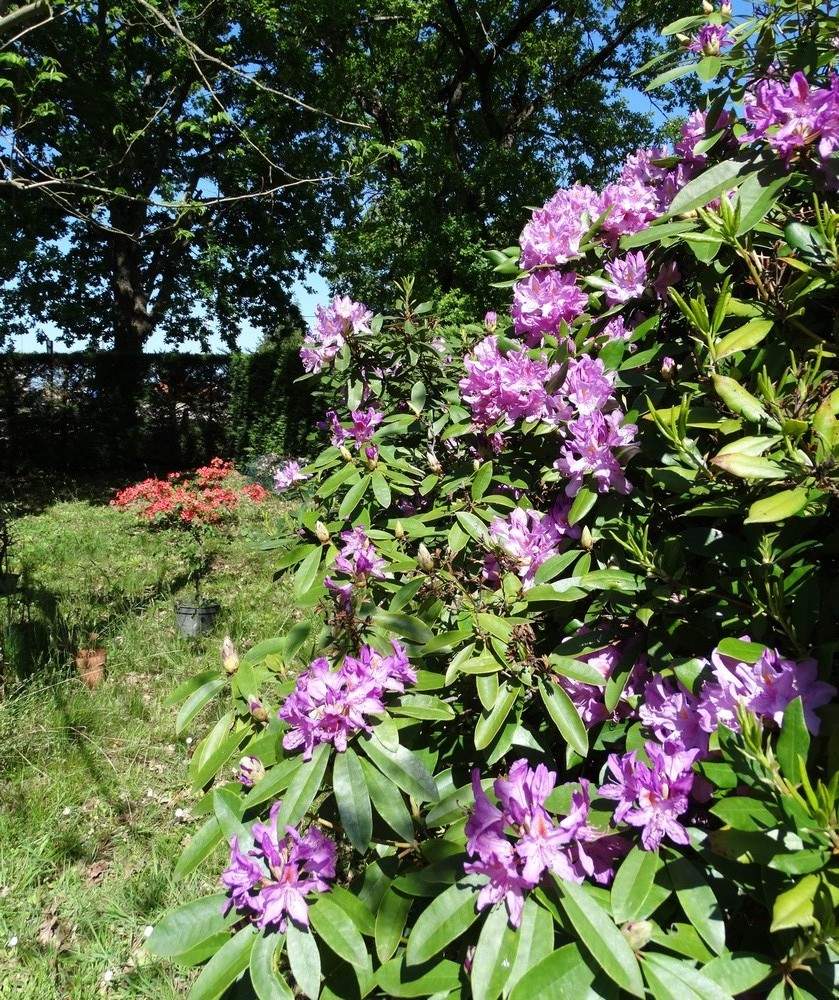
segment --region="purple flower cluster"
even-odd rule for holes
[[[319,425],[322,429],[329,430],[331,437],[331,443],[335,446],[339,446],[349,440],[354,442],[358,451],[371,441],[376,429],[383,421],[384,415],[373,407],[364,410],[359,409],[351,411],[351,424],[348,428],[343,426],[334,410],[327,411],[324,419]]]
[[[485,556],[483,575],[489,582],[498,583],[504,570],[511,570],[521,579],[524,589],[532,587],[537,569],[550,557],[558,553],[567,539],[579,537],[581,528],[569,526],[567,518],[569,506],[558,504],[548,513],[520,508],[513,509],[507,518],[496,518],[490,523],[489,535],[498,550]]]
[[[292,487],[295,483],[307,480],[309,476],[303,473],[299,460],[289,460],[277,468],[274,472],[274,487],[276,492],[280,493]]]
[[[462,398],[471,409],[473,421],[482,429],[491,426],[503,418],[512,422],[520,420],[542,420],[557,423],[571,416],[571,412],[564,404],[548,391],[548,385],[560,370],[558,365],[550,365],[543,356],[534,360],[525,349],[501,353],[496,336],[488,336],[475,347],[473,353],[463,360],[467,374],[459,383]]]
[[[734,38],[724,25],[712,24],[705,24],[691,40],[687,47],[688,51],[700,54],[704,56],[717,56],[724,50],[734,44]]]
[[[625,718],[631,711],[627,699],[641,693],[642,687],[647,675],[646,659],[642,657],[635,662],[623,691],[621,700],[613,713],[608,712],[605,703],[605,687],[581,682],[563,675],[558,675],[554,678],[557,684],[566,691],[587,728],[599,724],[611,716],[615,718]],[[623,642],[617,642],[595,652],[577,655],[575,659],[587,663],[598,671],[607,682],[623,659],[627,648]]]
[[[639,250],[635,253],[628,253],[625,257],[616,259],[605,265],[605,270],[610,280],[609,284],[605,290],[606,298],[609,305],[622,304],[643,295],[648,283],[646,258]]]
[[[797,152],[817,144],[820,157],[827,160],[839,145],[839,73],[831,72],[828,88],[811,88],[804,74],[799,71],[792,76],[788,86],[778,81],[764,79],[757,84],[753,93],[747,93],[745,101],[745,117],[752,130],[741,140],[747,143],[764,137],[786,162]]]
[[[369,732],[372,728],[366,717],[383,713],[385,708],[382,698],[386,691],[401,693],[406,685],[416,683],[416,675],[410,665],[406,652],[398,640],[391,640],[392,652],[386,656],[369,646],[363,646],[357,657],[346,656],[339,670],[332,670],[327,659],[318,657],[298,678],[295,689],[286,699],[279,711],[279,717],[288,723],[290,728],[283,737],[283,746],[287,749],[304,748],[303,759],[310,759],[314,748],[323,743],[331,743],[339,753],[346,750],[349,737],[360,731]]]
[[[533,770],[524,758],[511,765],[508,777],[495,780],[493,788],[499,804],[493,805],[482,788],[479,770],[471,772],[475,805],[465,827],[468,854],[478,859],[464,865],[468,873],[486,875],[489,880],[479,893],[477,904],[479,910],[504,901],[512,927],[518,927],[521,921],[525,892],[536,887],[547,870],[578,884],[588,876],[600,884],[609,884],[613,878],[615,861],[626,853],[628,846],[621,837],[606,833],[589,825],[589,783],[583,778],[580,789],[572,794],[570,814],[556,822],[546,809],[544,803],[555,787],[556,774],[540,764]],[[508,839],[507,830],[512,830],[514,840]]]
[[[616,451],[627,448],[634,442],[637,432],[636,424],[623,424],[624,415],[618,408],[608,413],[597,411],[582,416],[568,424],[569,438],[563,446],[559,457],[553,465],[568,479],[565,489],[567,495],[573,497],[579,492],[586,476],[591,476],[598,492],[615,491],[622,494],[628,494],[632,488],[627,479]]]
[[[647,742],[644,749],[651,764],[641,762],[635,750],[620,756],[610,753],[607,764],[608,769],[615,780],[600,787],[599,794],[606,798],[619,801],[613,816],[615,822],[623,822],[642,828],[641,841],[645,850],[657,850],[665,836],[676,844],[689,845],[688,833],[677,818],[688,809],[688,797],[694,782],[692,767],[698,755],[698,750],[683,750],[673,746]]]
[[[598,194],[590,187],[577,184],[568,189],[560,189],[542,208],[535,211],[520,237],[522,267],[528,269],[541,265],[557,265],[566,263],[579,255],[582,237],[600,213],[600,204]]]
[[[364,584],[368,578],[384,579],[386,562],[378,553],[373,543],[362,526],[357,526],[352,529],[341,533],[340,538],[344,544],[334,562],[335,568],[351,578],[355,584]]]
[[[577,286],[575,272],[561,273],[550,269],[535,272],[515,284],[511,313],[516,332],[524,337],[529,346],[538,346],[545,335],[556,335],[562,322],[570,323],[587,309],[588,296]]]
[[[282,837],[276,828],[281,803],[277,802],[271,807],[269,824],[255,823],[252,828],[253,848],[243,852],[235,835],[230,842],[230,863],[221,876],[221,881],[230,895],[223,912],[234,908],[262,929],[270,926],[284,933],[289,919],[302,929],[309,925],[306,895],[330,891],[330,881],[335,879],[337,850],[335,843],[313,826],[302,836],[296,828],[288,826]]]
[[[370,332],[369,324],[373,314],[364,304],[352,301],[348,296],[336,296],[329,307],[318,306],[316,310],[316,320],[314,329],[308,331],[299,354],[306,372],[318,372],[336,357],[346,342],[347,335]]]
[[[780,726],[786,706],[797,697],[801,697],[808,729],[815,734],[819,731],[819,720],[815,710],[829,702],[836,695],[836,687],[818,680],[816,661],[809,659],[798,662],[783,658],[776,650],[766,649],[756,663],[745,663],[714,650],[711,655],[712,678],[703,683],[697,696],[677,682],[658,677],[647,683],[639,713],[640,720],[661,740],[684,749],[696,750],[702,757],[708,753],[709,737],[720,725],[735,731],[739,729],[737,714],[739,705],[747,708],[765,722]]]

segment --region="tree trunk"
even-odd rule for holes
[[[152,331],[153,323],[148,310],[148,295],[144,285],[140,263],[141,250],[137,242],[129,237],[114,233],[111,238],[112,244],[112,289],[114,300],[114,349],[119,354],[140,354]]]

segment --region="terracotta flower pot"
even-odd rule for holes
[[[92,649],[79,649],[75,657],[76,668],[83,683],[92,689],[98,686],[104,678],[105,666],[107,659],[107,650],[101,647]]]

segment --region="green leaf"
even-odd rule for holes
[[[369,794],[376,811],[392,830],[409,843],[414,841],[415,835],[412,819],[398,788],[369,762],[362,759],[360,762],[364,771]]]
[[[418,918],[409,936],[406,953],[407,965],[416,965],[428,961],[466,931],[477,918],[476,902],[478,888],[472,881],[466,879],[450,887],[432,901]]]
[[[380,507],[385,510],[390,508],[392,497],[390,486],[382,473],[378,471],[373,471],[371,479],[373,493]]]
[[[363,770],[357,756],[352,748],[348,747],[345,752],[336,754],[333,769],[333,790],[344,830],[352,844],[359,853],[365,853],[369,846],[372,833],[372,815],[370,799]]]
[[[697,970],[690,962],[655,952],[644,952],[644,967],[645,973],[651,970],[661,978],[673,1000],[732,1000],[731,994]]]
[[[656,852],[646,851],[635,845],[617,870],[611,890],[611,907],[614,920],[618,923],[636,919],[643,911],[644,905],[653,887],[653,881],[660,866],[659,858]]]
[[[749,514],[744,523],[776,523],[782,521],[799,513],[806,507],[808,499],[808,491],[804,488],[785,490],[753,503],[749,509]]]
[[[671,68],[657,75],[645,88],[645,92],[650,92],[676,79],[696,71],[696,63],[686,63]]]
[[[581,954],[576,943],[572,942],[551,953],[533,966],[517,983],[509,995],[509,1000],[581,1000],[592,995],[590,988],[596,976]]]
[[[782,727],[777,743],[776,754],[784,776],[795,783],[799,783],[801,772],[799,766],[799,761],[806,765],[810,742],[810,736],[805,719],[802,699],[799,695],[787,705],[783,715]]]
[[[293,1000],[293,992],[275,966],[274,958],[280,954],[284,941],[284,934],[264,932],[257,938],[250,956],[250,980],[258,1000]]]
[[[572,747],[576,752],[585,757],[588,751],[588,734],[584,724],[576,708],[567,693],[559,685],[548,684],[540,680],[539,685],[540,696],[551,718],[568,745]]]
[[[382,773],[405,792],[419,802],[437,802],[438,792],[432,776],[416,754],[401,745],[394,750],[387,748],[374,736],[360,736],[359,743],[363,751]]]
[[[608,976],[622,989],[633,996],[643,998],[645,994],[640,969],[635,954],[611,918],[595,901],[582,886],[558,880],[563,896],[561,904],[574,930],[593,958]]]
[[[226,677],[215,676],[215,678],[203,684],[188,697],[178,713],[176,721],[176,735],[180,735],[189,724],[212,699],[215,695],[226,686]]]
[[[249,924],[226,942],[213,956],[205,966],[189,992],[188,1000],[217,1000],[249,965],[250,955],[255,942],[257,932],[255,927]]]
[[[550,913],[541,906],[532,897],[526,899],[519,931],[519,942],[512,968],[507,983],[506,991],[511,991],[528,972],[553,952],[554,934],[553,920]]]
[[[751,421],[756,422],[764,421],[769,425],[777,428],[777,422],[771,419],[760,401],[749,392],[738,382],[730,377],[714,374],[712,380],[716,393],[731,410]]]
[[[484,523],[475,515],[469,512],[457,512],[456,517],[462,528],[475,540],[481,542],[486,542],[487,538],[487,529]]]
[[[772,319],[753,319],[721,339],[716,346],[716,356],[718,360],[740,351],[745,351],[759,344],[768,334],[772,330],[774,323]]]
[[[720,654],[745,663],[756,663],[766,651],[766,647],[761,644],[728,637],[719,642],[717,648]]]
[[[426,387],[422,381],[418,381],[413,384],[411,391],[409,404],[412,410],[418,415],[422,410],[425,404],[426,398]]]
[[[249,809],[258,804],[277,798],[279,794],[285,790],[294,776],[303,764],[302,758],[298,756],[279,761],[275,766],[268,769],[264,778],[249,791],[245,799],[245,808]]]
[[[433,634],[427,625],[420,619],[414,616],[406,614],[378,610],[373,616],[374,623],[395,634],[417,643],[427,643],[433,638]]]
[[[774,963],[768,959],[758,955],[746,953],[732,953],[719,956],[703,967],[701,971],[703,975],[736,996],[753,989],[774,972]]]
[[[717,466],[730,474],[742,479],[760,479],[773,480],[786,478],[787,473],[777,463],[762,457],[733,453],[718,455],[711,459],[712,464]]]
[[[228,840],[235,835],[242,845],[249,840],[249,835],[240,821],[244,806],[243,800],[229,788],[215,788],[212,793],[213,810],[222,831],[224,839]]]
[[[628,250],[656,242],[668,237],[680,235],[696,229],[696,223],[691,221],[678,221],[651,225],[640,232],[622,237],[619,245],[622,250]]]
[[[336,884],[330,891],[329,898],[345,912],[360,933],[364,936],[373,937],[375,929],[375,916],[365,900],[348,889]]]
[[[308,592],[313,585],[318,574],[322,552],[321,548],[317,547],[308,554],[295,572],[293,588],[295,597],[300,597]]]
[[[185,698],[200,688],[207,683],[219,677],[219,669],[211,669],[189,678],[177,686],[164,701],[164,705],[168,707],[180,703]]]
[[[395,998],[435,997],[439,999],[455,1000],[458,995],[450,992],[458,987],[462,965],[447,959],[441,959],[418,969],[407,968],[404,954],[383,964],[377,972],[377,981],[384,997]]]
[[[815,921],[813,909],[815,895],[820,883],[819,875],[811,874],[803,878],[791,889],[776,897],[773,907],[773,919],[769,931],[774,932],[785,929],[811,926]]]
[[[521,689],[516,683],[508,686],[505,682],[499,688],[498,695],[492,709],[489,713],[483,712],[475,727],[474,736],[474,742],[476,749],[481,750],[488,746],[500,729],[513,707],[516,701]]]
[[[746,163],[733,160],[727,160],[710,167],[683,187],[672,201],[668,213],[670,217],[691,211],[704,206],[724,192],[736,187],[747,179],[743,172],[748,167]]]
[[[367,948],[361,935],[348,915],[325,894],[320,896],[314,904],[309,907],[309,918],[317,934],[337,955],[357,968],[366,969],[368,960]]]
[[[173,875],[176,880],[184,877],[196,869],[213,851],[223,838],[223,833],[216,817],[212,816],[193,834],[177,861]]]
[[[293,922],[289,920],[286,932],[286,951],[293,979],[298,987],[309,1000],[317,1000],[320,991],[321,961],[314,935],[311,930],[301,931]]]
[[[714,953],[719,954],[725,949],[725,927],[721,910],[712,890],[699,870],[685,858],[680,858],[665,866],[678,899],[687,918]]]
[[[490,910],[481,929],[473,959],[471,975],[472,994],[473,1000],[497,1000],[501,993],[511,973],[519,938],[518,932],[510,928],[506,907],[496,906]]]
[[[697,74],[701,80],[708,82],[714,79],[719,73],[722,64],[721,59],[717,56],[706,56],[699,60],[697,67]]]
[[[597,499],[597,494],[586,488],[582,488],[577,494],[573,501],[568,514],[568,521],[570,525],[574,525],[584,518],[595,504]]]
[[[572,657],[555,653],[548,656],[548,660],[552,668],[558,673],[585,684],[602,687],[606,685],[608,679],[590,663],[576,659]]]
[[[329,759],[331,747],[327,744],[321,744],[315,748],[311,760],[303,764],[295,774],[282,801],[282,805],[277,818],[278,829],[283,829],[288,825],[297,825],[306,813],[320,789]]]
[[[490,460],[482,464],[475,474],[474,478],[471,485],[471,496],[474,501],[478,501],[484,495],[492,480],[493,470],[493,464]]]
[[[382,898],[376,917],[375,928],[375,944],[377,957],[381,963],[387,962],[394,955],[403,935],[408,914],[412,905],[413,901],[410,897],[403,895],[391,888],[387,890]]]
[[[449,721],[455,718],[455,711],[450,705],[435,696],[420,694],[404,694],[392,709],[393,714],[426,721]]]
[[[338,513],[339,518],[346,520],[351,516],[366,492],[371,480],[371,475],[365,475],[361,480],[350,488],[344,497],[340,505]]]
[[[195,950],[204,943],[219,940],[222,944],[229,936],[229,928],[239,919],[234,910],[222,917],[222,910],[229,897],[223,892],[191,901],[165,914],[155,927],[146,944],[149,951],[158,957],[176,960],[178,956]]]
[[[752,230],[757,224],[761,222],[777,201],[786,185],[791,180],[791,173],[785,172],[782,176],[769,179],[764,171],[747,176],[738,193],[738,203],[740,211],[739,224],[735,235],[741,236]]]

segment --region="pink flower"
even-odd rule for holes
[[[290,460],[277,468],[274,473],[274,486],[277,493],[282,492],[288,489],[298,482],[306,481],[310,477],[302,472],[300,462],[296,460]]]
[[[356,583],[364,583],[369,577],[381,579],[385,577],[384,569],[386,565],[385,560],[380,557],[373,543],[369,538],[362,526],[357,526],[351,530],[342,532],[340,537],[344,544],[335,560],[335,569],[353,578]]]
[[[640,297],[646,289],[648,280],[646,259],[640,250],[606,264],[605,270],[611,281],[605,290],[607,301],[610,305],[622,304],[634,298]]]
[[[308,332],[301,348],[300,354],[305,370],[309,372],[317,372],[334,359],[343,347],[348,336],[364,332],[370,333],[369,322],[373,314],[363,304],[354,302],[348,297],[336,296],[329,307],[318,306],[316,310],[316,321],[314,329]]]
[[[539,345],[544,335],[557,335],[561,322],[570,323],[587,309],[588,296],[576,285],[576,273],[561,274],[555,271],[538,271],[516,283],[511,313],[516,332],[524,336],[528,344]]]
[[[688,51],[701,54],[705,56],[715,56],[720,54],[722,50],[729,47],[734,43],[734,38],[724,25],[706,24],[700,30],[697,35],[693,38],[688,46]]]
[[[540,209],[536,210],[521,234],[520,241],[522,249],[521,266],[525,269],[547,264],[556,265],[563,264],[578,256],[582,237],[600,213],[597,194],[591,188],[579,185],[566,189],[561,189]]]
[[[650,729],[661,742],[676,744],[682,749],[697,749],[703,757],[708,751],[708,735],[702,728],[698,712],[700,700],[678,682],[670,682],[657,675],[647,683],[638,712],[641,722]]]
[[[560,394],[565,396],[574,407],[579,415],[589,414],[603,409],[604,405],[610,400],[614,391],[614,373],[606,373],[603,361],[583,354],[580,358],[573,358],[569,360],[566,378],[560,390]]]
[[[484,328],[490,333],[494,332],[497,326],[498,319],[496,311],[490,310],[486,312],[484,319]]]
[[[558,553],[567,539],[580,537],[580,528],[568,526],[567,515],[568,507],[557,504],[548,514],[516,507],[507,518],[496,518],[491,522],[489,536],[499,551],[486,555],[483,572],[486,579],[494,583],[498,583],[505,568],[515,572],[522,581],[524,590],[533,585],[536,571],[551,556]]]
[[[839,145],[839,74],[830,72],[828,88],[811,88],[804,74],[798,71],[792,77],[787,88],[780,82],[765,79],[759,82],[754,91],[746,96],[745,118],[753,128],[741,141],[750,142],[764,137],[785,161],[789,161],[795,152],[817,144],[821,159],[827,159]]]
[[[636,425],[623,423],[624,414],[616,408],[607,415],[597,411],[580,417],[567,425],[571,435],[570,439],[564,444],[554,466],[569,479],[564,490],[568,496],[576,496],[587,476],[591,476],[598,492],[614,491],[624,494],[631,492],[631,486],[615,453],[617,449],[627,448],[635,439],[637,432]]]

